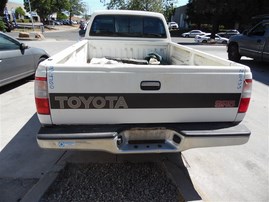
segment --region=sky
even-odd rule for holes
[[[88,9],[88,13],[90,14],[94,12],[96,10],[102,10],[106,9],[104,5],[103,7],[103,3],[100,3],[100,0],[83,0],[87,5]],[[177,2],[176,6],[180,6],[185,5],[188,3],[188,0],[178,0],[178,4]],[[23,0],[9,0],[9,2],[14,2],[18,3],[23,4]],[[107,0],[108,3],[109,0]]]

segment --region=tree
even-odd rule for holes
[[[25,16],[25,12],[21,7],[17,7],[15,10],[16,19],[17,18],[19,18],[21,16]]]
[[[31,0],[31,9],[36,11],[40,17],[42,22],[44,22],[47,17],[53,13],[58,12],[56,13],[60,13],[64,11],[68,11],[69,13],[69,18],[71,21],[71,17],[75,15],[80,15],[84,12],[85,4],[80,0]],[[29,3],[24,0],[24,5],[26,10],[29,11]]]
[[[162,12],[166,18],[168,20],[166,21],[171,21],[171,19],[175,12],[174,3],[177,1],[165,0],[163,2],[163,12]]]
[[[8,0],[1,0],[0,3],[0,16],[2,16],[4,12],[4,8],[6,7],[6,2],[7,4]]]
[[[4,10],[6,6],[6,4],[8,0],[1,0],[0,3],[0,31],[5,31],[5,27],[6,29],[3,19]]]
[[[174,7],[173,6],[176,1],[177,0],[111,0],[107,3],[106,4],[106,0],[100,0],[107,8],[108,9],[131,10],[135,10],[150,11],[163,13],[167,20],[169,20],[174,11]]]
[[[189,2],[187,8],[188,22],[195,23],[199,25],[203,23],[212,25],[212,33],[211,38],[214,39],[215,33],[218,31],[220,23],[230,28],[238,28],[238,25],[242,25],[240,26],[243,27],[251,21],[252,17],[256,15],[268,13],[269,7],[269,0],[255,0],[257,1],[249,0],[236,0],[238,1],[230,0],[193,0]]]
[[[52,0],[52,5],[54,8],[53,10],[57,12],[58,13],[60,13],[69,9],[70,5],[70,1],[68,0]]]
[[[126,4],[125,0],[110,0],[110,2],[108,3],[106,3],[106,0],[100,0],[100,2],[104,4],[107,8],[108,9],[118,9],[123,10],[127,9],[127,2]]]
[[[138,10],[149,11],[162,12],[162,0],[133,0],[129,2],[130,3],[126,5],[129,10]]]
[[[203,23],[211,24],[212,26],[211,35],[210,39],[215,39],[215,35],[218,31],[220,23],[221,20],[224,15],[228,13],[229,9],[229,0],[225,0],[221,1],[217,0],[192,0],[188,5],[187,14],[189,17],[190,21],[198,24],[198,28]]]
[[[31,10],[35,10],[38,14],[40,17],[42,22],[44,22],[46,18],[50,15],[55,12],[63,11],[64,10],[68,10],[70,5],[68,0],[31,0]],[[24,1],[24,5],[25,9],[29,12],[30,10],[28,1]]]
[[[61,12],[57,12],[57,19],[60,20],[64,20],[68,19],[68,16],[66,15]]]
[[[69,10],[68,8],[69,14],[69,19],[71,22],[71,18],[75,15],[82,15],[85,10],[85,3],[80,0],[69,0]]]
[[[33,11],[35,10],[38,14],[39,15],[42,22],[44,22],[48,15],[52,14],[52,2],[49,0],[31,0],[31,10]],[[27,12],[31,11],[30,10],[28,1],[24,1],[24,6]]]
[[[241,0],[234,2],[230,0],[231,8],[231,14],[230,18],[234,18],[233,23],[238,23],[238,24],[242,30],[251,25],[253,17],[258,15],[267,14],[268,16],[269,6],[269,1],[265,0],[258,0],[254,1],[250,0]]]

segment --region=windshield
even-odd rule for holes
[[[116,15],[98,15],[94,20],[92,24],[90,32],[90,36],[102,36],[125,37],[135,37],[156,38],[166,38],[166,33],[164,25],[161,19],[152,17],[140,16]]]

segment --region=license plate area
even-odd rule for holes
[[[124,150],[128,151],[132,150],[136,150],[136,152],[144,152],[156,150],[156,151],[163,150],[171,150],[171,151],[176,149],[176,146],[173,141],[173,138],[176,132],[172,130],[166,128],[160,127],[155,127],[151,128],[134,128],[123,131],[118,135],[122,138],[119,145],[118,143],[118,147],[120,150]]]
[[[149,142],[154,140],[158,141],[162,141],[166,139],[169,139],[172,134],[171,130],[167,130],[166,128],[161,128],[157,127],[159,128],[133,128],[129,130],[123,131],[123,135],[124,139],[132,142],[145,141]]]

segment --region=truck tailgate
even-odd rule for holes
[[[49,97],[51,112],[51,119],[53,124],[111,124],[134,123],[155,123],[220,122],[231,122],[235,121],[241,96],[245,74],[244,66],[227,67],[213,66],[208,67],[161,65],[146,66],[140,65],[83,65],[74,67],[65,64],[65,66],[57,65],[48,69],[47,75],[48,79]]]

